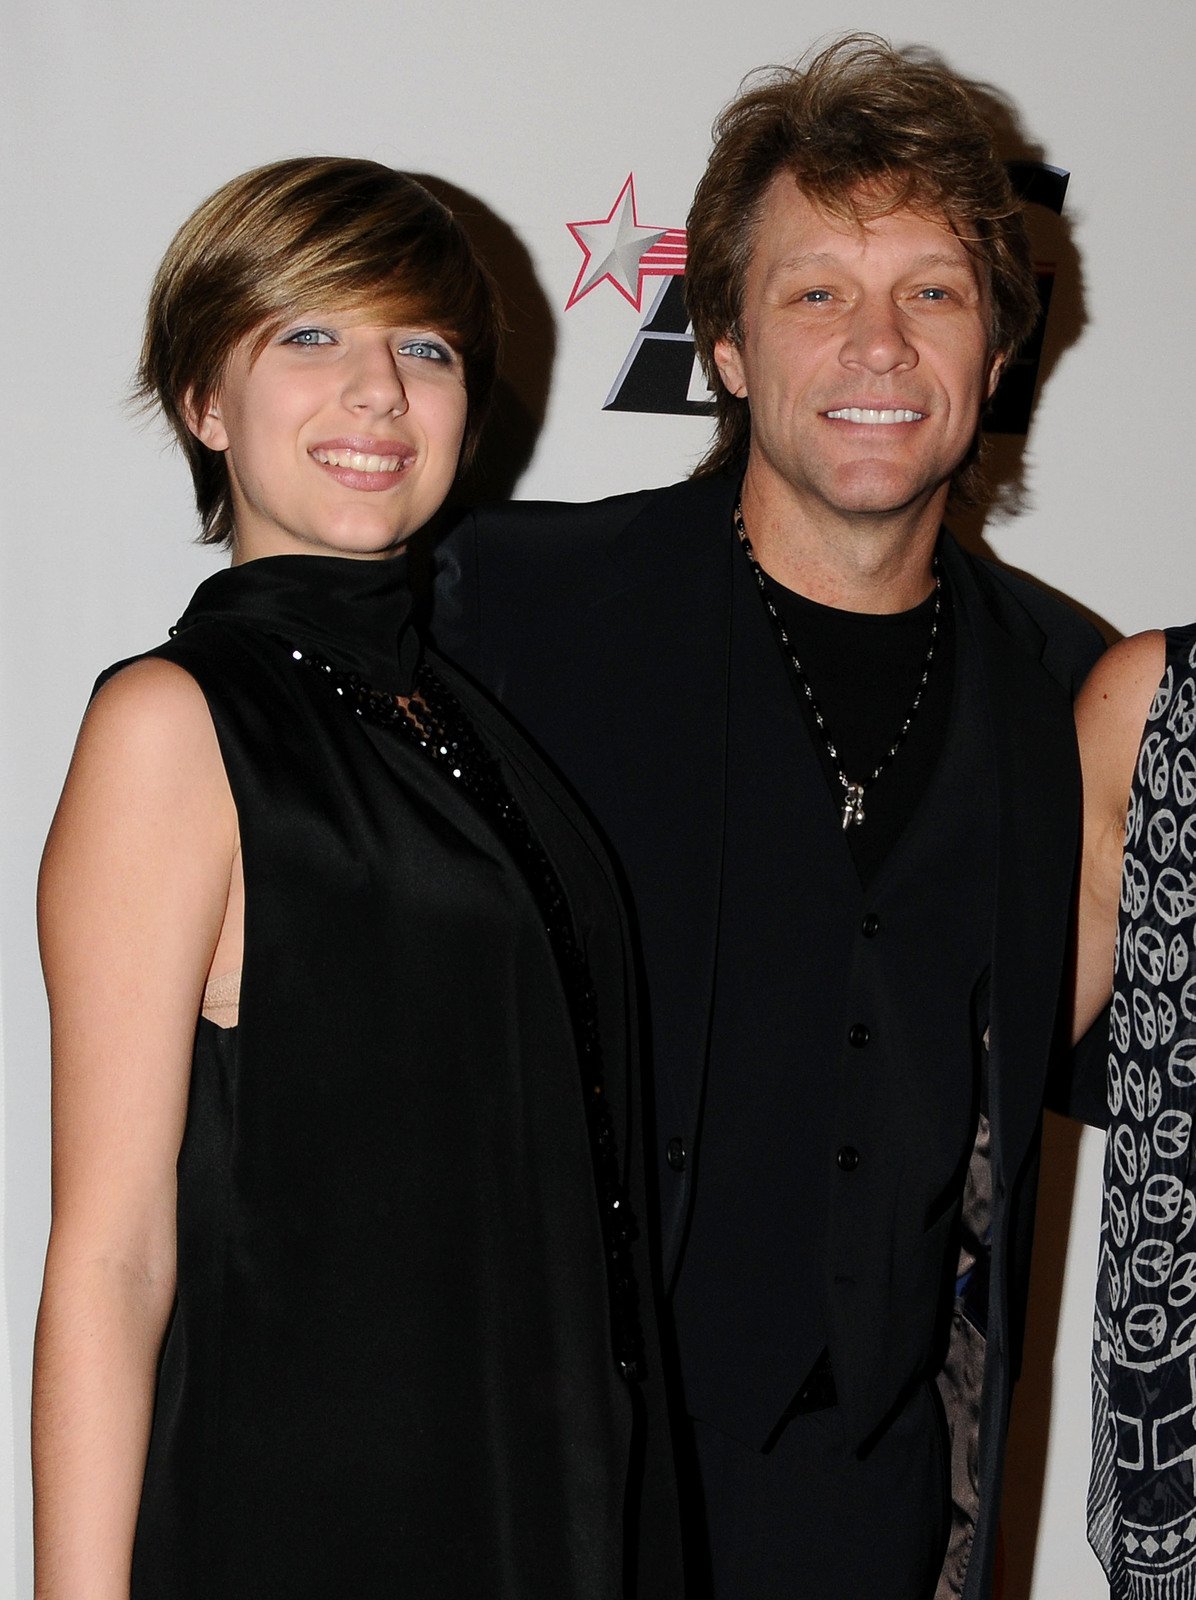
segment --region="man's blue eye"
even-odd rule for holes
[[[303,328],[294,331],[286,337],[284,342],[302,347],[312,347],[322,344],[333,343],[332,336],[323,330],[315,328]]]

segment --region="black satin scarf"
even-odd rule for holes
[[[311,555],[266,557],[219,571],[200,585],[171,635],[182,633],[202,622],[232,623],[256,628],[327,655],[330,660],[353,667],[378,688],[407,695],[421,654],[420,638],[411,623],[413,608],[404,553],[385,560],[359,560]]]

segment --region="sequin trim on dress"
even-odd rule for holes
[[[356,671],[339,669],[319,654],[291,646],[292,660],[319,676],[356,716],[399,733],[454,779],[507,846],[534,896],[548,935],[568,1005],[580,1067],[587,1124],[607,1264],[613,1345],[618,1371],[629,1382],[644,1377],[644,1348],[631,1246],[639,1231],[620,1176],[615,1124],[605,1094],[596,994],[585,952],[577,938],[565,895],[555,871],[502,776],[497,762],[480,741],[464,709],[425,660],[418,667],[410,700],[405,706],[394,695],[373,687]]]

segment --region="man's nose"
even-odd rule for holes
[[[905,315],[889,296],[877,296],[863,301],[852,312],[841,354],[845,364],[880,374],[915,365],[917,361],[917,350],[910,341]]]

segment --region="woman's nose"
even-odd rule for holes
[[[345,404],[352,410],[365,411],[382,416],[404,414],[408,408],[406,391],[391,348],[388,343],[359,351],[355,355],[344,393]]]

